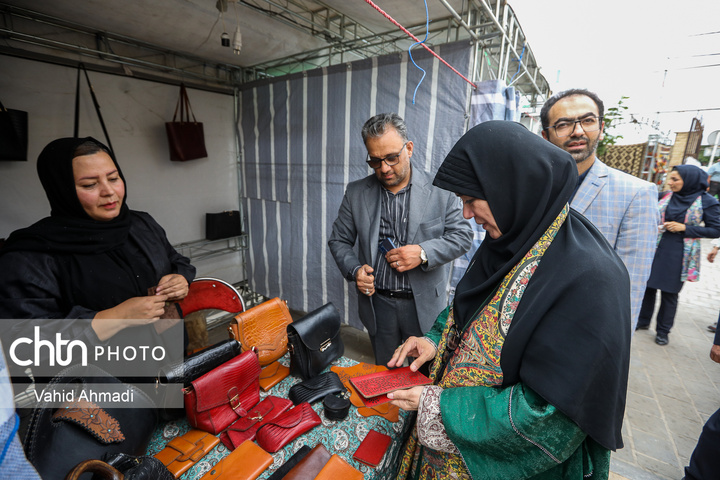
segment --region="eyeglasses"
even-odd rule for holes
[[[575,130],[577,124],[579,123],[584,131],[585,132],[591,132],[599,130],[600,126],[600,119],[594,115],[580,119],[571,121],[561,121],[552,126],[546,128],[548,130],[553,127],[557,137],[566,137],[572,134]]]
[[[383,161],[389,166],[394,166],[399,162],[399,158],[403,150],[406,146],[408,142],[406,142],[398,153],[394,155],[390,155],[384,158],[380,158],[368,156],[367,163],[371,168],[376,169],[380,168]]]

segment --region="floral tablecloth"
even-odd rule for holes
[[[393,423],[380,416],[365,417],[359,414],[357,408],[351,405],[348,417],[341,421],[327,420],[324,415],[322,402],[317,402],[311,405],[321,418],[322,424],[291,442],[281,450],[273,454],[274,463],[258,478],[266,479],[299,449],[304,445],[313,447],[319,443],[323,444],[331,454],[337,454],[364,474],[364,480],[387,480],[394,479],[403,440],[412,426],[413,415],[400,409],[399,421]],[[381,463],[376,469],[353,460],[353,454],[368,432],[372,429],[390,435],[393,440]],[[185,419],[162,424],[154,433],[147,451],[149,455],[157,453],[173,438],[188,432],[191,428]],[[217,446],[180,478],[184,480],[195,480],[200,478],[214,466],[217,462],[231,452],[220,442]],[[261,392],[261,400],[269,394],[287,399],[290,387],[302,380],[297,377],[289,376],[268,392]],[[332,364],[346,368],[358,363],[354,360],[342,357]],[[287,366],[290,362],[287,354],[280,361]]]

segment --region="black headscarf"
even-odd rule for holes
[[[2,249],[2,253],[17,250],[34,251],[50,253],[82,253],[89,254],[105,252],[119,248],[126,242],[130,225],[129,209],[126,202],[127,192],[122,204],[120,214],[110,221],[100,221],[92,219],[84,210],[76,194],[72,161],[79,146],[85,143],[95,144],[98,148],[108,154],[114,163],[122,180],[126,183],[121,170],[114,156],[105,145],[91,137],[84,138],[61,138],[53,141],[46,146],[38,157],[37,168],[39,177],[51,207],[51,214],[30,227],[13,232]]]
[[[665,220],[684,223],[686,211],[698,197],[704,193],[708,188],[707,177],[707,173],[697,166],[691,165],[678,165],[673,168],[673,171],[677,171],[683,180],[683,186],[679,192],[673,193],[667,206],[665,213]]]
[[[621,426],[624,412],[630,349],[630,285],[627,270],[600,232],[583,216],[572,209],[540,261],[516,310],[501,352],[503,387],[523,382],[579,425],[581,429],[601,445],[613,450],[622,446]],[[552,223],[570,199],[577,180],[577,168],[571,156],[517,123],[491,120],[472,128],[455,145],[438,171],[434,185],[458,194],[485,198],[503,235],[496,239],[486,237],[456,289],[453,315],[460,327],[464,327],[489,295],[495,291],[502,279],[523,257]]]
[[[84,210],[77,196],[73,171],[73,159],[79,146],[86,143],[92,144],[109,155],[125,184],[125,178],[114,156],[105,145],[91,137],[81,138],[62,138],[53,141],[46,146],[38,157],[37,170],[51,208],[51,215],[26,228],[13,232],[1,250],[0,254],[18,251],[36,252],[54,255],[61,270],[61,274],[66,291],[64,296],[71,304],[74,299],[85,298],[84,307],[100,310],[112,307],[131,297],[147,295],[149,287],[156,285],[159,278],[153,268],[151,259],[142,257],[143,251],[136,243],[130,240],[130,231],[134,216],[127,206],[127,190],[118,216],[108,221],[93,220]],[[102,285],[97,285],[99,271],[103,279]]]

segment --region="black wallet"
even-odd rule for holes
[[[269,477],[268,476],[268,480],[282,480],[285,475],[311,451],[311,447],[304,445],[294,454]]]
[[[289,391],[288,398],[296,405],[305,402],[312,403],[319,400],[324,399],[326,395],[344,391],[345,389],[337,373],[331,371],[319,375],[310,379],[297,384],[291,387]]]

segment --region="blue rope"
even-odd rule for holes
[[[521,68],[521,62],[526,48],[526,44],[523,44],[523,48],[521,52],[521,54],[517,61],[518,63],[518,68],[516,72],[511,79],[509,83],[509,85],[511,85],[514,79],[518,74]]]
[[[16,412],[14,415],[15,420],[15,424],[4,447],[0,456],[0,465],[2,464],[11,444],[14,439],[17,432],[18,432],[20,422],[19,417]]]
[[[412,54],[412,49],[416,46],[425,43],[428,37],[429,31],[429,18],[427,0],[425,0],[426,20],[426,33],[425,37],[422,41],[414,43],[410,46],[408,50],[410,59],[417,68],[423,72],[423,74],[414,91],[413,98],[413,106],[415,103],[415,97],[418,89],[420,85],[423,81],[426,75],[426,71],[418,65],[414,60]]]

